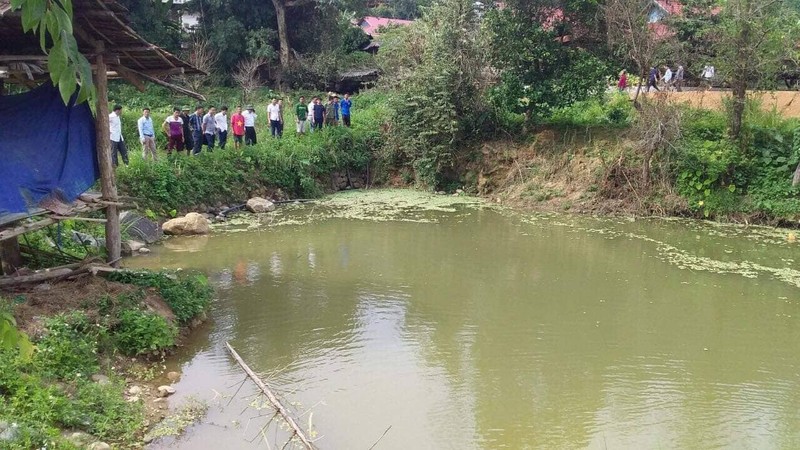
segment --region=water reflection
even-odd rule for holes
[[[664,261],[662,243],[716,260],[751,260],[792,269],[791,253],[781,246],[707,229],[668,222],[628,222],[552,219],[530,220],[494,211],[463,209],[453,212],[417,213],[417,219],[434,213],[436,219],[421,223],[326,220],[303,226],[289,226],[212,237],[196,257],[157,248],[154,257],[134,260],[154,267],[179,266],[207,271],[220,291],[211,313],[215,328],[188,348],[179,392],[223,390],[242,375],[226,356],[221,343],[229,339],[247,361],[292,400],[302,402],[301,412],[312,406],[322,448],[368,448],[390,426],[381,449],[433,448],[792,448],[800,446],[799,352],[797,288],[764,275],[752,280],[739,275],[686,270]],[[241,429],[226,425],[225,430],[203,425],[169,448],[212,449],[219,445],[252,448]],[[239,400],[229,408],[212,409],[208,421],[228,425],[242,409]]]

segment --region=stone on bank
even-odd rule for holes
[[[255,213],[273,212],[276,208],[274,203],[266,199],[259,197],[255,197],[250,199],[246,202],[246,207],[250,212]]]
[[[208,234],[210,231],[209,221],[201,214],[192,212],[183,217],[172,219],[166,222],[161,226],[165,234],[174,235],[193,235]]]

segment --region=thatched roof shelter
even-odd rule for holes
[[[145,80],[168,87],[181,93],[203,99],[200,95],[182,87],[166,82],[163,78],[172,75],[204,74],[200,70],[165,50],[148,42],[132,29],[127,18],[128,10],[113,0],[73,0],[74,15],[73,20],[74,35],[78,43],[79,51],[92,61],[99,44],[104,47],[109,78],[123,78],[143,91]],[[46,57],[41,50],[37,34],[23,32],[20,11],[13,11],[9,0],[0,0],[0,70],[6,73],[6,82],[34,85],[40,80],[48,78],[46,71]]]
[[[145,89],[145,80],[164,86],[180,93],[204,100],[200,94],[168,82],[164,78],[173,75],[203,75],[202,71],[165,50],[148,42],[132,29],[127,18],[128,11],[114,0],[73,0],[73,33],[78,45],[78,50],[92,63],[93,81],[97,89],[95,125],[97,149],[96,156],[100,172],[102,197],[91,202],[105,210],[106,245],[109,264],[116,265],[120,260],[121,240],[118,197],[112,160],[109,127],[108,78],[122,78],[141,90]],[[7,82],[26,85],[32,88],[48,80],[47,56],[42,52],[37,34],[23,32],[20,10],[13,10],[9,0],[0,0],[0,96],[4,93],[3,84]],[[63,219],[62,214],[43,205],[37,205],[53,213],[47,219],[34,222],[32,210],[18,220],[9,221],[0,227],[0,255],[3,271],[7,272],[19,258],[18,234],[46,221]],[[8,230],[20,221],[29,221],[24,225]]]

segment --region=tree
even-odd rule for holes
[[[149,42],[156,44],[172,52],[180,51],[181,35],[181,25],[179,17],[173,17],[171,9],[173,1],[116,0],[122,5],[128,9],[127,17],[132,28]]]
[[[251,58],[242,61],[237,65],[237,69],[232,76],[234,80],[242,90],[243,98],[243,102],[247,102],[250,98],[253,92],[260,87],[265,85],[259,74],[259,69],[268,62],[265,58]]]
[[[719,0],[683,0],[682,14],[673,14],[666,19],[665,23],[674,34],[667,42],[670,47],[671,58],[683,65],[687,74],[700,74],[703,67],[715,59],[718,46],[719,34],[719,25],[721,20]]]
[[[719,72],[724,80],[731,86],[733,96],[729,122],[729,135],[743,146],[742,133],[748,86],[757,86],[768,80],[775,81],[769,76],[778,72],[784,48],[795,45],[792,41],[787,39],[790,35],[785,31],[793,26],[784,22],[789,16],[782,0],[728,0],[722,11],[722,20],[719,28],[720,34],[717,50]]]
[[[207,73],[212,72],[218,58],[218,55],[208,40],[198,36],[192,42],[189,46],[189,50],[186,54],[186,61],[195,67]],[[184,82],[191,87],[193,91],[198,91],[206,79],[206,75],[193,75],[189,76],[184,76]]]
[[[492,98],[500,107],[524,114],[529,121],[544,116],[552,110],[604,92],[605,86],[606,65],[591,53],[579,47],[566,44],[575,33],[572,23],[564,25],[560,22],[546,21],[542,10],[546,7],[534,8],[528,2],[522,9],[509,8],[492,11],[487,15],[487,28],[489,36],[489,57],[494,67],[501,72],[501,83],[492,90]]]
[[[636,104],[642,85],[642,81],[646,79],[649,69],[653,63],[654,57],[662,42],[651,27],[648,18],[652,0],[608,0],[603,9],[605,19],[608,32],[608,43],[618,56],[636,67],[640,80],[634,98]]]
[[[485,111],[482,89],[486,63],[486,54],[479,30],[480,25],[470,0],[441,0],[424,13],[423,18],[407,29],[397,32],[407,44],[393,43],[398,52],[386,53],[385,58],[394,58],[401,63],[384,61],[384,67],[397,67],[397,71],[386,74],[385,82],[396,86],[396,96],[391,102],[389,147],[396,150],[396,157],[411,162],[418,184],[430,187],[441,187],[448,182],[453,169],[464,150],[465,142],[479,131],[479,122]]]

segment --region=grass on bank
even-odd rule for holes
[[[80,308],[44,319],[39,330],[31,337],[36,347],[30,359],[11,349],[0,349],[0,423],[11,429],[0,441],[0,447],[11,449],[49,448],[64,449],[83,448],[95,440],[100,440],[121,448],[137,447],[144,432],[144,413],[142,402],[129,402],[124,398],[125,382],[110,366],[118,355],[145,356],[171,348],[175,344],[178,328],[205,310],[211,298],[211,290],[205,278],[198,275],[178,277],[162,273],[146,272],[114,274],[115,281],[135,285],[138,289],[128,289],[117,295],[83,299]],[[148,291],[156,292],[174,311],[178,322],[173,324],[146,306],[145,296]],[[88,433],[93,441],[77,445],[66,437],[66,430]],[[25,293],[1,303],[0,307],[12,314],[17,306],[26,302]],[[103,373],[109,375],[109,383],[101,384],[91,380],[92,374]]]

